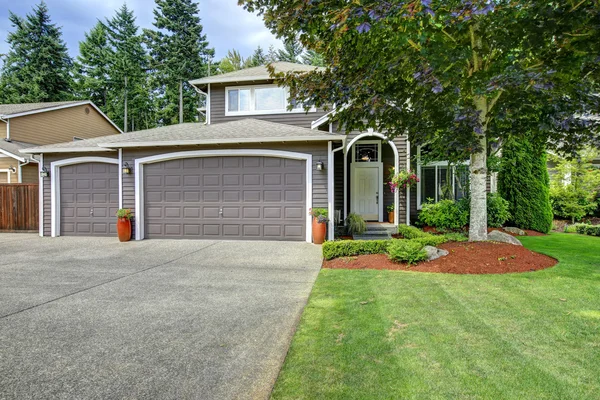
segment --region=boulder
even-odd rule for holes
[[[445,256],[446,256],[450,253],[447,250],[441,249],[431,246],[425,246],[424,249],[427,253],[428,261],[431,261],[439,258]]]
[[[526,236],[527,234],[526,232],[519,228],[515,227],[506,227],[505,226],[504,231],[520,236]]]
[[[506,233],[494,230],[488,234],[488,240],[493,241],[511,244],[515,245],[522,246],[521,242],[516,238]]]

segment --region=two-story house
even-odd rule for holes
[[[333,224],[343,220],[351,212],[361,215],[368,221],[382,222],[387,220],[386,206],[395,205],[396,223],[411,223],[423,198],[440,196],[442,182],[448,175],[443,163],[423,167],[422,187],[394,192],[386,185],[389,168],[408,169],[411,153],[406,136],[389,140],[384,133],[369,131],[344,134],[330,120],[332,114],[315,109],[305,110],[301,103],[288,110],[293,101],[285,87],[279,87],[270,77],[266,67],[257,67],[190,81],[206,98],[206,122],[176,125],[106,137],[21,150],[26,154],[37,154],[43,158],[39,166],[44,200],[41,210],[40,235],[111,235],[114,216],[107,211],[117,207],[135,210],[135,239],[156,238],[302,240],[311,241],[309,209],[317,207],[328,208],[330,217],[329,237],[333,238]],[[307,71],[316,67],[281,62],[272,64],[277,71]],[[108,184],[118,179],[118,187]]]

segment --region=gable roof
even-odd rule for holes
[[[266,80],[274,79],[270,75],[266,65],[262,66],[244,69],[223,74],[210,76],[199,79],[189,81],[190,84],[198,86],[203,86],[212,83],[219,83],[242,82]],[[309,72],[317,70],[322,70],[325,68],[308,65],[286,62],[275,62],[271,64],[274,68],[276,72],[281,72],[285,73],[290,72]]]
[[[58,110],[66,108],[88,105],[92,107],[116,129],[120,134],[123,131],[111,120],[94,104],[88,100],[83,101],[74,101],[52,102],[31,103],[15,104],[0,104],[0,118],[5,119],[15,118],[33,114]]]
[[[306,128],[254,119],[244,119],[215,125],[206,125],[199,123],[190,123],[175,125],[127,133],[65,143],[34,147],[21,150],[21,153],[28,154],[75,152],[95,152],[110,151],[121,148],[142,147],[157,147],[195,145],[228,144],[245,143],[326,141],[344,141],[345,135],[327,133]]]
[[[9,142],[0,139],[0,154],[3,154],[23,162],[29,157],[24,157],[19,151],[36,145],[31,144],[13,141]]]

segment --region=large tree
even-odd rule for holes
[[[470,158],[471,213],[469,237],[473,241],[487,240],[486,188],[487,154],[490,148],[496,149],[507,136],[531,131],[536,138],[565,153],[575,152],[584,142],[599,141],[593,122],[577,116],[598,110],[598,98],[592,94],[597,90],[600,16],[598,0],[535,1],[489,0],[438,0],[390,1],[368,0],[345,2],[334,0],[311,1],[283,0],[239,0],[250,11],[258,11],[263,15],[266,23],[277,35],[288,38],[298,35],[306,48],[323,54],[328,69],[306,74],[277,75],[281,82],[290,87],[292,96],[308,104],[338,107],[336,117],[348,130],[372,128],[393,137],[407,133],[412,145],[428,144],[429,148],[452,160]]]
[[[103,23],[99,22],[85,35],[85,39],[79,45],[80,53],[75,62],[75,91],[78,96],[92,101],[104,111],[106,111],[111,86],[110,82],[110,70],[109,66],[111,62],[113,53],[109,41],[107,30]]]
[[[11,12],[8,17],[15,31],[8,34],[7,41],[11,49],[5,57],[0,80],[0,101],[7,103],[45,102],[69,100],[72,96],[72,79],[71,74],[72,60],[68,54],[67,48],[62,38],[61,28],[52,23],[47,5],[42,1],[39,5],[35,6],[32,13],[23,18],[16,15]]]
[[[182,123],[186,121],[193,121],[197,115],[198,97],[193,88],[187,84],[187,80],[205,77],[208,73],[208,63],[214,55],[214,50],[210,48],[200,20],[198,3],[191,0],[156,0],[156,7],[154,11],[154,25],[157,30],[144,30],[150,48],[155,76],[154,81],[161,96],[157,96],[160,124]]]

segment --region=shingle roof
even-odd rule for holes
[[[0,153],[2,153],[13,156],[20,160],[23,160],[28,157],[20,153],[20,150],[26,149],[35,146],[35,145],[27,143],[13,141],[9,142],[5,140],[0,140]]]
[[[213,125],[206,125],[198,123],[189,123],[102,137],[59,144],[53,144],[24,150],[25,153],[33,154],[57,152],[108,151],[112,149],[128,147],[146,147],[167,146],[248,143],[275,142],[283,142],[344,140],[345,135],[327,133],[322,131],[254,119],[244,119],[231,122]]]
[[[224,74],[216,75],[190,81],[191,84],[201,86],[210,83],[240,82],[245,81],[255,81],[272,79],[266,66],[260,66],[258,67],[248,68]],[[283,62],[276,62],[271,64],[274,68],[276,72],[281,72],[285,73],[290,72],[309,72],[323,68],[302,64]]]
[[[8,117],[12,115],[27,112],[44,110],[44,109],[83,103],[87,103],[80,101],[65,101],[61,102],[49,102],[35,103],[13,104],[0,104],[0,117]]]

